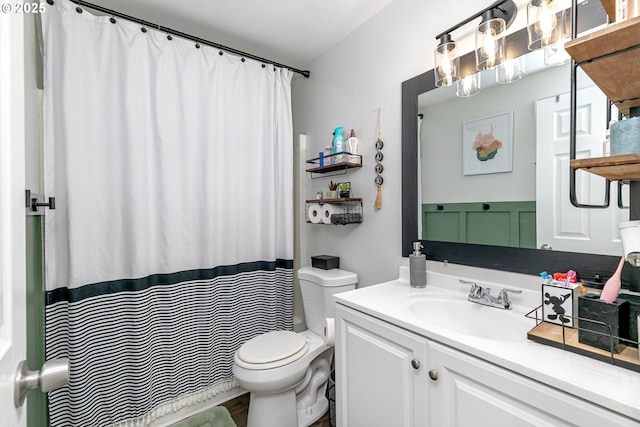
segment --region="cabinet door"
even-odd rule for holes
[[[515,373],[480,360],[445,346],[431,342],[429,369],[437,371],[437,380],[429,380],[429,395],[432,407],[438,409],[430,412],[432,426],[473,427],[482,426],[511,427],[560,427],[564,426],[583,427],[591,427],[638,426],[637,422],[591,404],[583,400]]]
[[[340,305],[336,305],[336,392],[337,426],[342,427],[410,427],[427,425],[428,403],[426,399],[427,387],[427,340],[404,330]]]

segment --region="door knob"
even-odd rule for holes
[[[45,362],[39,371],[31,371],[26,360],[21,361],[18,366],[14,381],[14,402],[16,409],[22,406],[28,392],[39,387],[45,393],[62,387],[68,383],[69,377],[69,358],[62,358],[60,359],[53,359]]]
[[[417,359],[413,359],[411,362],[412,367],[417,370],[418,369],[420,368],[420,363]]]
[[[438,372],[435,370],[429,370],[428,374],[431,380],[436,381],[438,378]]]

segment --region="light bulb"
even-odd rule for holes
[[[503,18],[493,18],[485,21],[481,22],[476,31],[476,69],[479,71],[489,69],[502,62],[505,50],[505,40],[504,35],[506,28],[506,24]]]
[[[542,43],[543,46],[547,46],[551,40],[553,32],[556,27],[557,23],[555,3],[551,0],[543,0],[538,9],[535,26],[536,32],[540,34]]]

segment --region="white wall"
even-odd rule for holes
[[[330,254],[340,256],[341,268],[358,273],[360,280],[359,286],[365,286],[397,278],[399,265],[408,263],[401,254],[401,82],[433,68],[433,51],[438,43],[434,36],[486,6],[474,0],[460,0],[455,2],[455,7],[447,7],[439,2],[420,0],[396,0],[387,7],[355,30],[339,43],[322,54],[306,67],[311,71],[311,79],[296,77],[292,84],[294,134],[307,134],[307,153],[316,153],[331,142],[332,130],[342,124],[347,130],[354,128],[359,139],[364,166],[347,176],[352,185],[353,196],[364,198],[364,223],[359,225],[338,226],[301,224],[306,243],[301,252],[306,259],[299,260],[302,265],[310,264],[309,255]],[[376,196],[374,161],[378,108],[382,111],[382,138],[385,142],[383,167],[382,210],[372,209]],[[326,190],[326,183],[337,177],[311,180],[308,175],[303,177],[307,199],[314,198],[316,186]]]

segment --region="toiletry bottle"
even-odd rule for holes
[[[343,126],[338,126],[335,130],[334,134],[333,143],[333,148],[334,154],[344,152],[345,150],[345,143],[343,133]],[[345,159],[345,154],[336,154],[333,161],[334,164],[343,162]]]
[[[324,150],[324,165],[331,165],[333,162],[334,161],[332,156],[333,152],[332,146],[326,146]]]
[[[351,131],[349,139],[348,138],[349,151],[352,155],[349,160],[350,163],[359,163],[359,158],[355,155],[359,154],[357,152],[358,139],[355,137],[355,133],[353,128]]]
[[[409,254],[410,268],[410,286],[414,288],[422,288],[426,287],[426,256],[421,253],[422,244],[418,241],[413,243],[414,250],[413,254]]]

